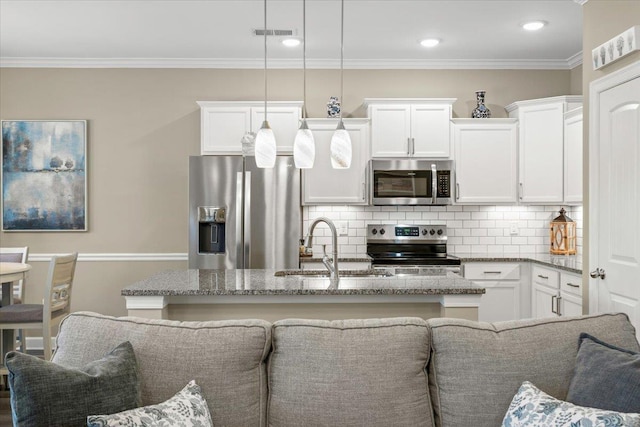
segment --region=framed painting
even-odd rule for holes
[[[2,231],[87,231],[87,225],[86,134],[87,120],[2,120]]]

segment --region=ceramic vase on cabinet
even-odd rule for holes
[[[484,101],[485,95],[485,91],[476,91],[477,106],[472,112],[472,118],[491,118],[491,111],[485,106]]]
[[[336,118],[340,116],[341,106],[338,97],[335,97],[331,96],[327,105],[327,114],[329,118]]]

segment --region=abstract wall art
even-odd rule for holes
[[[87,227],[86,134],[87,120],[2,120],[2,231],[87,231]]]

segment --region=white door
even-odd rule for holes
[[[410,153],[409,139],[411,134],[411,124],[410,105],[377,105],[371,106],[370,112],[371,124],[371,137],[372,157],[407,157]]]
[[[273,131],[276,141],[278,154],[293,154],[293,145],[301,117],[301,108],[292,106],[290,107],[274,107],[268,106],[267,113],[269,124]],[[261,127],[264,120],[264,107],[252,107],[251,127],[253,132],[257,132]]]
[[[640,337],[640,61],[591,83],[590,150],[590,254],[589,269],[593,273],[590,282],[590,312],[626,312]]]

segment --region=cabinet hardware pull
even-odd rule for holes
[[[549,278],[548,276],[538,275],[538,277],[543,279],[548,280]]]
[[[411,138],[407,138],[407,154],[410,155],[411,155]]]
[[[411,155],[415,155],[415,138],[411,138]]]
[[[556,301],[556,314],[557,312],[558,316],[562,316],[560,308],[561,308],[560,301],[562,298],[561,296],[557,296]]]
[[[558,297],[555,295],[553,295],[551,301],[551,309],[552,313],[557,314],[557,312],[554,308],[556,307],[555,301],[554,300]]]
[[[484,274],[502,274],[502,271],[484,271]]]
[[[571,287],[578,288],[579,288],[579,285],[577,284],[575,284],[568,282],[566,284]]]
[[[519,183],[520,192],[519,193],[519,199],[522,200],[523,198],[523,184],[521,183]]]
[[[456,200],[459,200],[460,196],[460,188],[459,183],[456,183]]]
[[[362,199],[364,202],[365,198],[365,192],[366,188],[365,187],[366,185],[363,181],[362,186]]]

